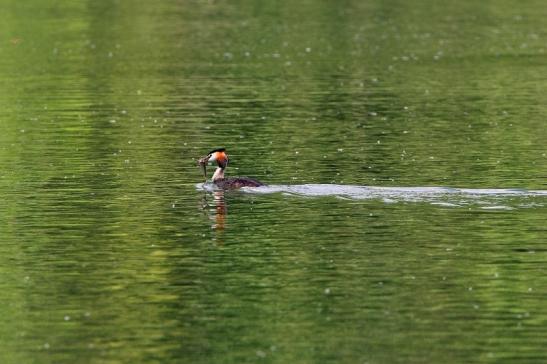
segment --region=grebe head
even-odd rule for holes
[[[228,157],[225,148],[221,148],[210,151],[207,155],[200,159],[199,159],[198,163],[202,170],[205,179],[207,178],[206,173],[206,167],[209,162],[216,162],[218,167],[217,170],[219,169],[222,171],[227,167],[228,161]],[[218,173],[215,173],[218,177]]]
[[[217,162],[218,167],[225,169],[227,166],[229,160],[227,155],[226,152],[225,148],[219,148],[221,149],[216,149],[208,153],[208,157],[207,162]]]

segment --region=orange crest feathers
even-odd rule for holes
[[[210,156],[209,161],[211,162],[216,161],[219,167],[224,168],[226,168],[228,161],[229,160],[227,155],[225,152],[225,148],[221,148],[213,150],[209,154]]]
[[[229,159],[228,158],[226,154],[225,151],[219,151],[215,153],[215,159],[219,162],[225,162]]]

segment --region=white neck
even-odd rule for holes
[[[224,179],[224,169],[219,167],[218,166],[214,173],[212,177],[212,180],[213,182],[217,180]]]

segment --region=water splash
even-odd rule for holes
[[[482,209],[503,210],[508,210],[516,208],[528,208],[543,207],[547,201],[547,190],[503,189],[483,189],[436,187],[384,187],[328,184],[305,184],[303,185],[272,185],[255,188],[242,188],[241,192],[256,194],[269,194],[280,193],[291,196],[312,197],[332,197],[355,200],[381,200],[387,203],[408,202],[426,202],[445,207],[461,207],[471,205],[479,205]],[[195,185],[197,188],[211,191],[215,189],[214,185],[207,183]]]

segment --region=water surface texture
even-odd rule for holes
[[[0,363],[547,363],[547,127],[547,8],[543,1],[330,1],[35,1],[3,0],[0,27]],[[254,191],[223,192],[205,188],[196,160],[211,149],[226,146],[230,159],[227,175],[248,175],[269,184]]]

